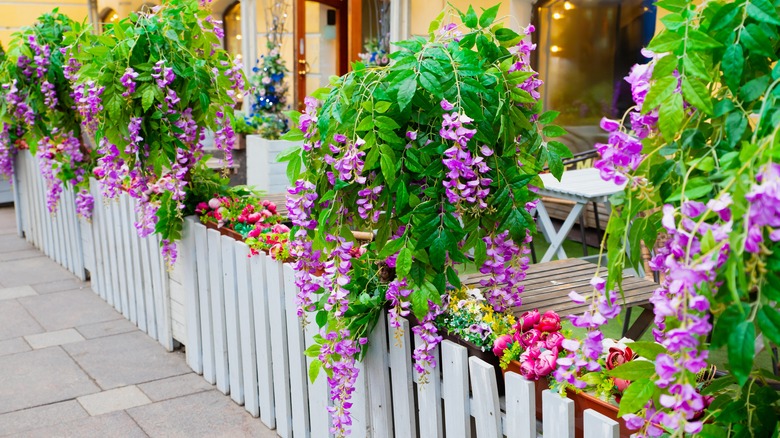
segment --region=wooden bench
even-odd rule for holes
[[[570,314],[584,313],[588,308],[588,304],[581,305],[573,302],[567,295],[573,290],[585,295],[592,290],[590,282],[596,271],[596,265],[579,259],[567,259],[530,265],[525,277],[524,290],[521,295],[522,305],[513,309],[513,313],[519,316],[526,311],[536,309],[542,312],[553,310],[563,317]],[[619,298],[618,302],[624,309],[628,309],[623,329],[623,335],[632,339],[639,339],[649,327],[653,320],[652,306],[648,300],[659,285],[649,280],[632,276],[623,279],[624,300]],[[488,276],[481,274],[471,274],[463,281],[464,285],[480,288],[479,281]],[[629,327],[631,307],[641,307],[643,311],[635,322]],[[603,275],[606,275],[606,268],[602,268]]]

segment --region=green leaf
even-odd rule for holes
[[[496,5],[484,11],[482,15],[479,19],[479,26],[483,28],[489,27],[495,20],[496,17],[499,10],[500,4],[496,4]]]
[[[769,305],[763,305],[756,314],[756,321],[764,336],[776,345],[780,345],[780,313],[775,309]]]
[[[295,156],[300,154],[302,147],[297,145],[284,150],[276,156],[276,162],[283,162],[291,160]]]
[[[506,46],[513,45],[519,42],[523,38],[513,30],[506,28],[500,28],[495,31],[495,36],[497,40]]]
[[[658,107],[661,103],[674,93],[677,85],[677,79],[670,75],[658,79],[651,87],[648,92],[642,107],[642,112],[647,113]]]
[[[380,259],[384,259],[392,255],[401,250],[405,243],[405,238],[401,237],[402,238],[395,239],[387,242],[381,250],[378,256]]]
[[[374,118],[374,124],[381,129],[390,130],[394,130],[400,127],[394,120],[389,117],[385,116],[379,116]]]
[[[478,18],[476,12],[470,4],[466,14],[462,18],[463,24],[472,29],[476,29],[478,24]]]
[[[678,66],[678,58],[675,56],[664,56],[657,61],[652,73],[652,78],[657,80],[659,79],[668,77]]]
[[[681,94],[677,93],[674,93],[662,103],[659,109],[659,126],[662,134],[667,141],[672,141],[680,128],[684,116],[683,107],[683,99]]]
[[[142,96],[142,107],[144,111],[147,111],[152,105],[154,101],[155,95],[154,90],[152,87],[148,87],[144,92]]]
[[[409,198],[408,190],[405,183],[404,185],[403,181],[399,186],[396,192],[396,205],[397,213],[401,212],[405,209],[408,204]]]
[[[302,156],[298,155],[290,159],[287,166],[286,173],[289,181],[296,181],[300,175],[303,161]]]
[[[632,382],[624,392],[622,397],[618,414],[618,417],[622,417],[623,415],[636,412],[643,407],[652,396],[656,388],[655,383],[649,379],[644,379]]]
[[[754,324],[748,321],[743,321],[737,325],[731,333],[728,339],[728,347],[729,369],[736,378],[740,386],[744,385],[747,381],[753,365],[754,355],[755,331]]]
[[[682,83],[682,92],[685,99],[695,107],[707,114],[713,114],[713,109],[711,95],[705,84],[704,84],[698,79],[688,77],[684,77]]]
[[[659,344],[654,342],[648,341],[637,341],[626,345],[629,347],[637,354],[643,357],[652,361],[660,354],[666,353],[666,348]]]
[[[310,382],[314,383],[319,374],[320,371],[322,367],[322,362],[319,360],[313,360],[310,365],[309,367],[308,374],[310,381]]]
[[[549,125],[544,127],[542,131],[544,136],[551,138],[562,136],[567,134],[566,130],[556,125]]]
[[[179,39],[179,36],[173,29],[169,29],[165,32],[165,36],[169,39],[177,42],[181,39]]]
[[[569,158],[573,156],[569,148],[564,144],[558,141],[549,141],[547,144],[548,150],[553,152],[562,158]]]
[[[391,106],[391,102],[383,101],[378,101],[374,107],[375,110],[380,113],[384,113],[388,111]]]
[[[368,152],[365,159],[363,170],[369,170],[373,169],[376,163],[380,156],[380,148],[376,147],[371,147]]]
[[[474,262],[477,267],[481,267],[484,263],[487,257],[486,253],[487,247],[486,249],[486,244],[482,239],[478,239],[475,244],[474,251]]]
[[[381,148],[380,165],[382,173],[389,186],[395,182],[396,175],[395,174],[395,167],[396,159],[395,154],[391,147],[387,145],[381,145],[380,150]]]
[[[679,29],[681,27],[685,24],[685,20],[681,14],[671,13],[661,18],[661,21],[666,29],[675,30]]]
[[[734,90],[736,90],[741,82],[743,72],[744,60],[743,50],[741,45],[737,43],[728,47],[725,52],[721,61],[721,65],[724,77],[724,81],[728,86]]]
[[[430,260],[432,265],[435,269],[440,270],[443,268],[446,256],[446,241],[442,236],[438,236],[433,242],[429,250]]]
[[[564,167],[560,156],[554,152],[548,150],[547,155],[547,161],[549,169],[552,175],[559,181],[561,180],[564,171]]]
[[[709,179],[702,177],[690,179],[685,186],[685,198],[688,200],[694,200],[699,199],[712,192],[713,186]],[[683,187],[679,187],[670,197],[665,200],[667,202],[676,202],[681,200],[683,196],[682,191]]]
[[[767,0],[750,0],[747,4],[747,15],[758,21],[776,25],[780,25],[780,19],[773,4]]]
[[[649,379],[655,372],[655,367],[654,362],[647,360],[633,360],[635,361],[630,361],[618,366],[611,370],[607,370],[606,374],[612,377],[633,381],[641,379]]]
[[[759,99],[764,93],[766,91],[770,81],[770,75],[763,75],[748,82],[741,87],[739,91],[739,97],[744,100],[750,102]]]
[[[538,122],[544,125],[551,123],[555,120],[555,119],[560,113],[560,112],[552,110],[544,112],[540,117],[539,116]]]
[[[721,43],[708,36],[708,35],[698,30],[694,29],[688,29],[687,42],[688,50],[697,50],[717,48],[721,47],[723,45]]]
[[[399,109],[402,111],[407,107],[413,98],[416,92],[417,88],[417,81],[415,76],[411,75],[402,81],[399,87],[397,96],[399,105]]]
[[[397,258],[396,263],[396,273],[399,278],[407,277],[410,271],[412,263],[412,252],[408,247],[404,247],[400,252]]]
[[[656,36],[655,36],[648,46],[648,49],[656,53],[672,52],[676,50],[681,46],[683,39],[681,35],[669,30],[665,30]]]

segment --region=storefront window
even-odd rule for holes
[[[237,1],[228,7],[225,11],[223,16],[224,30],[225,34],[224,41],[224,47],[226,51],[236,59],[241,60],[242,58],[242,52],[241,17],[241,13],[240,2]]]
[[[560,111],[559,123],[567,127],[571,134],[571,142],[576,152],[590,148],[599,135],[598,122],[602,116],[616,117],[621,114],[632,104],[629,86],[623,79],[633,64],[648,61],[641,55],[641,50],[653,37],[655,25],[655,9],[650,0],[552,0],[541,4],[536,10],[538,53],[537,64],[540,75],[545,84],[542,90],[545,108]]]

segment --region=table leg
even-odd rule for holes
[[[625,333],[623,336],[633,340],[639,340],[641,337],[647,330],[654,321],[654,317],[653,306],[650,304],[646,304],[641,306],[643,308],[642,312],[637,319]]]
[[[578,202],[573,208],[559,231],[555,233],[554,228],[547,212],[542,203],[540,202],[537,207],[540,219],[547,230],[552,230],[549,235],[550,241],[550,246],[540,261],[545,262],[552,260],[553,256],[557,255],[558,259],[562,260],[567,258],[566,254],[562,246],[564,241],[573,227],[577,217],[581,214],[584,204]]]

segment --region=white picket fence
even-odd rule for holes
[[[188,365],[282,437],[329,438],[329,393],[323,372],[314,383],[307,379],[310,360],[302,353],[312,342],[317,330],[313,315],[308,316],[310,323],[303,327],[296,315],[293,267],[261,254],[249,258],[249,247],[201,224],[191,217],[186,219],[176,268],[168,274],[163,266],[157,236],[139,239],[132,224],[135,219],[133,199],[124,194],[117,200],[103,200],[93,181],[91,190],[95,198],[95,211],[91,223],[76,218],[72,194],[65,189],[58,214],[53,218],[46,212],[44,184],[33,157],[23,153],[16,160],[15,201],[20,234],[82,279],[88,269],[96,293],[170,351],[174,346],[174,339],[185,345]],[[410,354],[420,338],[414,337],[406,320],[397,340],[384,315],[372,334],[352,399],[353,437],[528,437],[573,438],[575,434],[574,402],[547,390],[543,395],[543,422],[537,423],[534,384],[511,372],[506,375],[506,396],[499,397],[495,368],[476,357],[469,357],[466,348],[446,340],[434,352],[439,361],[425,385],[418,385]],[[618,438],[619,424],[589,409],[584,415],[584,437]]]

